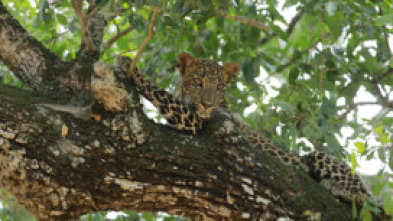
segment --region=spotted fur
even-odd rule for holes
[[[180,77],[180,94],[177,98],[163,90],[153,85],[139,73],[135,72],[132,77],[134,82],[140,93],[154,104],[154,105],[167,120],[169,124],[177,129],[191,132],[194,134],[203,127],[203,123],[207,121],[211,116],[212,112],[220,108],[226,109],[227,106],[225,94],[226,88],[233,80],[240,71],[240,65],[236,63],[230,63],[222,66],[211,60],[207,59],[198,59],[187,53],[183,53],[178,57]],[[352,173],[351,168],[346,164],[337,160],[324,152],[316,151],[302,157],[298,156],[275,145],[266,138],[239,119],[234,119],[239,130],[250,144],[263,150],[275,157],[285,164],[301,168],[322,185],[331,191],[332,194],[349,203],[355,202],[359,207],[369,195],[363,185],[358,175]]]

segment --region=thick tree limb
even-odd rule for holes
[[[23,27],[12,16],[0,0],[0,40],[1,44],[0,51],[0,60],[25,84],[32,89],[37,90],[42,90],[42,86],[48,78],[57,78],[48,70],[54,70],[58,64],[64,66],[64,63],[53,53],[45,47],[33,37],[29,35]]]
[[[104,63],[99,63],[95,69],[99,76],[91,82],[100,90],[131,91],[117,104],[121,106],[117,114],[111,114],[112,109],[107,108],[107,102],[97,97],[98,103],[93,108],[93,112],[102,115],[102,121],[76,119],[71,115],[51,110],[39,104],[46,101],[34,97],[29,92],[9,87],[0,87],[0,102],[5,105],[0,106],[0,183],[7,189],[27,208],[42,220],[69,220],[91,211],[133,209],[139,211],[161,211],[201,220],[275,220],[280,217],[287,217],[296,220],[306,219],[303,214],[306,210],[322,214],[322,220],[351,220],[351,207],[340,202],[304,173],[283,165],[257,149],[248,147],[234,129],[233,123],[224,115],[217,115],[197,136],[187,135],[167,127],[154,124],[145,117],[138,102],[138,96],[133,88],[123,88],[120,83],[115,87],[107,86],[112,82],[116,82]],[[62,134],[62,125],[67,125],[68,133]]]

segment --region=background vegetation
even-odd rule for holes
[[[384,208],[393,214],[392,178],[393,160],[393,101],[392,97],[393,73],[392,43],[393,3],[388,0],[355,0],[351,1],[331,0],[256,0],[167,0],[98,0],[100,7],[123,7],[122,13],[108,25],[100,59],[113,64],[114,56],[121,54],[133,57],[146,35],[153,6],[161,5],[159,17],[156,22],[156,34],[145,49],[137,66],[144,68],[145,73],[160,86],[174,93],[179,75],[175,71],[177,55],[186,50],[198,57],[207,57],[223,63],[236,61],[242,65],[242,73],[228,91],[231,112],[241,113],[246,121],[278,144],[301,154],[317,149],[322,149],[340,159],[362,169],[373,166],[367,161],[380,162],[374,170],[376,174],[367,178],[373,194],[384,200]],[[81,42],[81,34],[77,18],[70,1],[52,0],[3,0],[4,4],[31,34],[64,60],[73,60]],[[32,220],[9,197],[6,193],[2,192],[1,220]],[[124,216],[118,216],[115,220],[183,220],[175,217],[160,218],[150,213],[138,214],[129,210]],[[0,63],[0,83],[24,86]],[[81,220],[105,220],[107,212],[86,216]],[[368,219],[366,214],[363,219]]]

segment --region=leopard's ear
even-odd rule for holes
[[[240,70],[240,64],[235,62],[230,62],[232,63],[225,64],[222,69],[223,73],[224,80],[225,80],[227,84],[230,84],[234,79],[239,72]]]
[[[190,54],[185,52],[182,53],[181,53],[177,59],[178,61],[179,72],[183,75],[185,74],[185,71],[186,67],[195,64],[199,60]]]

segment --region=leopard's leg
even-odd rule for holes
[[[169,124],[179,130],[187,131],[196,134],[196,132],[202,128],[203,121],[190,106],[182,103],[175,99],[173,95],[169,94],[169,93],[153,84],[148,80],[144,78],[142,74],[139,73],[139,71],[134,71],[132,78],[139,92],[154,105],[167,121]]]
[[[132,61],[132,59],[126,56],[117,56],[115,61],[116,65],[115,66],[119,69],[119,73],[120,72],[130,75],[138,91],[155,106],[171,126],[177,128],[175,129],[191,132],[194,134],[202,128],[203,120],[193,110],[190,106],[180,103],[175,97],[164,90],[151,83],[140,74],[136,67],[131,74],[129,71]],[[127,76],[122,76],[123,79]]]
[[[308,165],[309,169],[309,174],[317,181],[326,188],[329,189],[332,194],[339,198],[348,203],[352,203],[353,201],[360,207],[369,195],[360,178],[357,174],[353,173],[350,167],[345,163],[339,161],[326,153],[319,151],[315,151],[302,157],[303,162]]]

